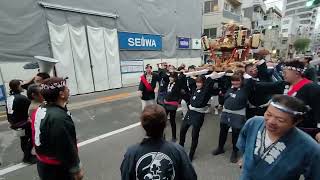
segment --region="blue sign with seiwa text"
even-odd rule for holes
[[[181,49],[189,49],[190,47],[190,38],[188,38],[178,37],[178,48]]]
[[[161,51],[162,47],[162,39],[161,35],[144,34],[136,33],[123,32],[119,32],[118,34],[119,40],[119,48],[122,50],[132,50],[151,51]]]

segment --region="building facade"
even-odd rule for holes
[[[214,39],[220,37],[222,34],[222,28],[223,24],[232,23],[238,24],[242,24],[241,4],[240,0],[205,0],[203,6],[203,30],[204,34],[208,36],[209,38]]]
[[[243,0],[242,3],[242,8],[244,16],[245,17],[249,18],[251,22],[251,28],[252,30],[261,32],[266,28],[264,22],[266,14],[267,8],[266,10],[266,5],[263,0]]]
[[[279,52],[280,50],[281,43],[279,40],[281,36],[280,37],[281,27],[281,23],[282,15],[281,10],[276,7],[270,7],[266,12],[266,14],[264,18],[264,25],[266,28],[265,30],[264,47],[270,51],[271,52]]]
[[[320,25],[317,25],[319,26],[315,28],[315,30],[312,40],[312,48],[311,48],[313,52],[318,53],[316,54],[320,54]]]
[[[317,16],[317,10],[316,8],[312,8],[306,7],[306,4],[307,0],[284,0],[283,3],[283,16],[281,29],[282,39],[282,45],[288,47],[293,44],[296,39],[301,38],[307,38],[311,39],[314,35]]]
[[[201,65],[201,46],[199,47],[201,35],[201,25],[202,19],[201,8],[202,2],[192,0],[176,1],[178,0],[163,1],[141,0],[137,1],[127,0],[88,0],[44,0],[40,1],[28,0],[21,1],[2,0],[0,8],[0,54],[1,70],[5,83],[14,78],[27,80],[36,74],[23,70],[22,65],[35,60],[33,57],[38,55],[52,57],[61,61],[56,64],[56,72],[58,76],[67,77],[72,94],[80,94],[111,89],[137,84],[146,64],[151,64],[157,71],[156,64],[162,62],[167,62],[175,66],[185,63],[187,65]]]

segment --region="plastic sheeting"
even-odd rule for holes
[[[73,60],[74,64],[76,77],[78,86],[78,91],[80,94],[89,93],[94,91],[93,80],[92,76],[90,59],[88,49],[85,27],[76,28],[69,25],[69,31],[70,35],[72,52],[73,56]]]
[[[106,56],[105,45],[104,41],[101,39],[104,39],[104,28],[96,28],[88,26],[87,27],[88,40],[89,46],[92,65],[92,69],[94,81],[95,90],[98,91],[107,90],[110,88],[109,84],[108,73],[108,69]]]
[[[57,76],[62,77],[68,77],[67,83],[70,90],[70,94],[72,95],[79,94],[78,89],[76,76],[74,68],[73,57],[71,49],[70,39],[69,32],[68,28],[69,29],[67,24],[60,26],[55,25],[49,22],[48,22],[51,44],[53,55],[54,58],[59,60],[59,63],[56,64],[56,70]]]
[[[47,27],[43,9],[40,8],[37,4],[37,0],[1,0],[0,11],[0,63],[13,62],[30,62],[34,60],[33,56],[37,55],[46,56],[51,56],[50,53],[48,43],[49,45],[49,39]]]
[[[119,55],[117,29],[96,28],[88,27],[88,31],[86,31],[85,27],[76,28],[66,24],[61,26],[55,25],[50,22],[48,22],[49,27],[53,53],[54,57],[62,62],[57,64],[56,68],[58,76],[68,76],[70,79],[70,87],[72,94],[81,94],[110,89],[111,88],[118,88],[122,87],[121,80],[120,62]],[[89,48],[92,61],[92,69],[91,65],[89,53]],[[87,43],[87,32],[89,41]]]
[[[117,30],[115,29],[105,29],[104,32],[104,36],[106,52],[107,61],[109,78],[109,83],[111,88],[120,88],[122,84],[121,83],[121,74],[120,67],[119,50],[118,39]]]
[[[117,29],[121,31],[144,33],[159,34],[163,35],[163,51],[120,51],[120,59],[126,60],[131,59],[138,59],[187,58],[200,57],[200,50],[177,50],[176,45],[176,36],[183,37],[200,38],[201,32],[201,11],[202,1],[192,0],[168,0],[164,1],[156,0],[90,0],[41,0],[49,3],[95,11],[115,13],[121,18],[116,19],[68,12],[57,10],[44,9],[38,5],[36,0],[26,0],[22,1],[14,0],[1,0],[0,13],[0,62],[5,59],[14,60],[30,61],[30,57],[37,55],[50,56],[48,44],[49,44],[49,38],[45,23],[47,20],[58,25],[69,24],[75,27],[89,26],[94,27],[102,27],[110,29]]]

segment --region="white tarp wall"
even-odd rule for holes
[[[116,29],[120,31],[132,32],[152,34],[159,34],[163,36],[163,47],[162,51],[152,51],[148,52],[136,51],[124,51],[120,52],[120,60],[126,60],[130,59],[193,58],[200,57],[200,50],[178,50],[176,47],[176,37],[187,37],[199,39],[201,35],[201,9],[204,2],[195,0],[170,0],[165,1],[155,0],[77,0],[43,0],[39,1],[33,0],[25,0],[21,1],[15,0],[1,0],[0,13],[0,61],[30,62],[35,55],[50,56],[51,49],[48,46],[49,38],[45,22],[49,21],[57,25],[69,24],[75,27],[89,26],[98,28],[102,27],[110,29]],[[114,14],[119,16],[117,18],[93,15],[82,13],[71,12],[67,9],[80,9],[89,12],[97,12],[103,14]],[[49,8],[39,5],[39,3],[45,3],[50,4],[51,8]],[[60,10],[52,9],[52,7],[59,7],[67,10]]]
[[[69,29],[67,24],[60,26],[55,25],[49,22],[48,23],[49,31],[50,35],[51,47],[52,47],[53,57],[59,60],[59,63],[56,64],[56,72],[58,77],[68,77],[67,83],[69,87],[71,96],[79,93],[78,88],[75,71],[74,68],[73,58],[71,48],[69,32],[68,28]]]
[[[75,68],[75,72],[77,81],[78,89],[79,94],[94,92],[93,77],[92,79],[91,65],[90,60],[86,35],[85,27],[82,27],[76,28],[69,25],[69,31],[70,35],[72,52],[73,56],[73,60]]]
[[[49,35],[52,36],[53,31],[59,31],[53,27],[49,32],[46,24],[48,21],[55,25],[62,26],[66,24],[76,28],[88,27],[112,29],[116,29],[120,31],[162,35],[163,39],[163,47],[161,51],[130,51],[122,50],[119,54],[121,61],[141,59],[152,64],[166,59],[178,65],[182,62],[188,62],[184,64],[193,64],[197,65],[198,60],[194,61],[193,60],[200,57],[200,50],[181,50],[176,48],[176,41],[177,37],[186,37],[195,39],[199,39],[201,35],[202,1],[188,0],[154,1],[156,0],[107,0],[94,0],[90,1],[86,0],[43,0],[39,1],[31,0],[25,0],[21,1],[13,0],[1,0],[0,13],[0,55],[0,61],[5,62],[28,62],[32,61],[34,55],[62,57],[61,61],[57,66],[58,76],[69,76],[69,85],[73,94],[92,91],[92,82],[87,88],[81,85],[82,80],[79,81],[78,76],[77,60],[74,58],[72,53],[62,48],[66,46],[72,49],[69,28],[65,27],[60,30],[69,32],[60,37],[50,37],[57,42],[49,42]],[[95,91],[110,89],[109,85],[113,84],[114,88],[119,86],[120,81],[117,72],[107,72],[112,65],[105,65],[103,71],[97,70],[102,61],[104,55],[107,62],[109,61],[105,46],[105,39],[101,37],[102,43],[92,39],[102,36],[100,30],[98,35],[92,34],[91,40],[89,29],[86,35],[89,46],[88,50],[91,60],[91,66],[88,72],[91,72]],[[122,84],[130,84],[133,79],[138,79],[139,73],[122,74]],[[99,15],[93,15],[85,12],[96,12],[102,14],[106,14],[117,15],[118,17]],[[103,52],[99,48],[91,45],[104,44],[104,48]],[[22,70],[15,73],[22,79],[28,77],[22,76]],[[80,9],[85,13],[78,13],[69,9]],[[52,7],[38,5],[41,3],[50,3]],[[54,7],[66,8],[66,10],[55,9]],[[83,78],[89,77],[86,72]],[[60,44],[67,41],[70,44]],[[54,43],[57,43],[55,49],[53,49]],[[93,51],[100,54],[91,54]],[[99,64],[94,60],[99,59]],[[51,43],[51,48],[47,45]],[[86,59],[82,56],[81,60]],[[104,75],[108,74],[108,78]],[[103,74],[104,76],[98,77]]]
[[[110,89],[122,87],[121,78],[119,51],[117,29],[112,29],[87,27],[87,32],[85,27],[75,27],[66,24],[59,26],[52,23],[48,22],[52,47],[53,57],[61,61],[56,66],[57,74],[58,76],[69,77],[68,81],[72,95],[77,94],[81,94]],[[88,41],[86,40],[88,35]],[[90,50],[90,56],[88,55]]]
[[[87,26],[87,30],[89,42],[89,46],[92,64],[92,69],[94,78],[95,86],[95,90],[98,91],[116,88],[120,88],[122,85],[121,80],[120,61],[119,56],[118,37],[116,29],[96,28]]]
[[[120,88],[122,84],[121,81],[120,61],[119,56],[118,36],[117,31],[116,29],[105,29],[104,32],[104,36],[106,52],[108,69],[109,79],[109,83],[111,88]]]
[[[92,67],[95,89],[97,91],[101,91],[110,89],[109,81],[108,76],[108,69],[106,55],[105,44],[103,40],[101,39],[104,39],[104,28],[96,28],[88,26],[87,25],[88,40],[89,46],[92,65]]]

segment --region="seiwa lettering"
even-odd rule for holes
[[[134,46],[139,47],[157,47],[156,41],[153,39],[146,39],[142,36],[141,38],[128,38],[128,45],[132,47]]]

